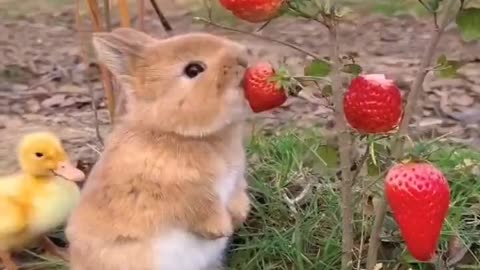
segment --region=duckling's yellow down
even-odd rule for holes
[[[23,248],[32,241],[66,222],[68,216],[79,200],[80,191],[77,185],[69,179],[69,175],[56,173],[68,169],[74,176],[75,180],[82,180],[85,176],[78,169],[74,169],[69,162],[66,154],[58,138],[51,133],[41,132],[27,135],[23,139],[19,147],[18,156],[22,168],[22,172],[15,175],[0,177],[0,251],[7,252]]]

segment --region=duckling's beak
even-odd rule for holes
[[[59,162],[57,169],[53,170],[55,174],[68,180],[77,182],[81,182],[85,180],[85,175],[82,171],[78,169],[69,161]]]

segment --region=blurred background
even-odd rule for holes
[[[30,131],[47,128],[59,134],[72,156],[87,173],[97,158],[101,147],[96,134],[96,122],[103,137],[109,130],[109,119],[100,75],[89,44],[89,37],[93,27],[85,0],[78,6],[70,0],[0,0],[0,173],[5,174],[17,170],[14,148],[20,135]],[[415,0],[345,0],[340,2],[354,10],[339,27],[341,53],[353,56],[365,73],[383,73],[398,84],[402,91],[408,91],[417,70],[419,59],[434,27],[431,15]],[[464,63],[457,78],[440,78],[428,75],[424,85],[425,89],[412,126],[413,136],[430,139],[445,135],[452,142],[461,143],[473,150],[480,150],[480,42],[463,42],[455,25],[451,23],[442,39],[435,57],[445,53],[450,59]],[[234,31],[230,31],[192,21],[195,16],[208,17],[204,0],[156,0],[173,28],[174,34],[196,31],[205,31],[229,37],[250,46],[256,58],[270,61],[277,66],[286,65],[292,74],[302,74],[308,57],[287,47]],[[301,97],[292,98],[280,108],[254,116],[258,130],[275,135],[286,128],[307,129],[314,127],[322,134],[330,134],[334,123],[331,111],[318,91],[310,90]],[[273,21],[259,34],[303,47],[321,56],[328,56],[327,30],[315,23],[287,16]],[[265,242],[248,250],[263,254],[256,257],[251,253],[237,257],[236,269],[297,269],[289,262],[282,261],[290,257],[289,243],[278,242],[274,248]],[[273,157],[288,153],[289,158],[296,154],[301,155],[304,144],[294,137],[285,137],[278,149],[273,152],[271,142],[259,143],[251,149]],[[212,0],[212,18],[215,22],[244,31],[253,31],[260,26],[239,21]],[[145,32],[162,39],[167,35],[149,1],[145,1]],[[334,251],[329,254],[326,246],[322,257],[326,265],[316,265],[314,269],[334,269],[338,259],[338,239],[334,239],[338,228],[328,227]],[[288,230],[292,224],[275,223],[271,226],[286,226],[285,231],[273,232],[269,240],[285,240],[293,234]],[[332,221],[317,213],[317,219],[310,220],[306,230],[323,226],[333,226]],[[111,0],[111,27],[120,27],[121,20],[116,7],[118,0]],[[132,27],[139,27],[136,1],[128,1]],[[278,175],[272,166],[258,169],[258,173]],[[278,221],[282,221],[282,213],[288,213],[288,209],[278,207]],[[339,205],[333,191],[329,206]],[[78,7],[80,24],[76,25],[76,11]],[[331,208],[331,213],[337,215],[339,208]],[[98,116],[96,120],[92,102],[97,109]],[[289,171],[283,164],[276,169]],[[275,233],[287,233],[284,239]],[[447,163],[451,157],[443,157]],[[262,262],[270,262],[259,268]],[[277,250],[278,245],[286,250]],[[43,264],[38,269],[46,269]]]
[[[75,2],[66,0],[0,0],[0,138],[0,151],[7,153],[20,133],[45,126],[59,132],[66,140],[77,158],[89,160],[94,159],[96,154],[89,145],[95,146],[97,142],[92,115],[91,100],[88,85],[93,88],[95,102],[99,110],[99,121],[102,134],[108,129],[108,120],[99,73],[89,48],[86,61],[82,61],[80,40],[87,42],[92,28],[86,1],[79,1],[81,18],[80,32],[75,31]],[[395,80],[403,90],[407,90],[413,78],[421,53],[433,27],[433,19],[416,0],[391,1],[387,0],[346,0],[342,2],[354,11],[340,27],[340,45],[342,53],[353,55],[366,73],[384,73],[390,78]],[[479,130],[480,108],[480,44],[476,42],[466,43],[462,41],[453,23],[440,43],[438,54],[446,53],[450,59],[469,62],[460,71],[462,78],[448,79],[427,78],[427,91],[417,115],[423,118],[417,122],[417,131],[434,137],[449,132],[453,138],[480,148]],[[206,31],[224,35],[243,42],[253,49],[256,57],[272,61],[275,65],[285,64],[294,75],[303,72],[303,65],[308,58],[289,48],[250,36],[224,30],[191,21],[194,16],[208,16],[202,0],[156,0],[176,33],[195,31]],[[324,107],[321,100],[316,100],[315,92],[308,96],[313,99],[292,98],[280,109],[258,115],[259,125],[270,128],[288,125],[303,127],[317,126],[328,130],[332,120],[329,110]],[[301,46],[322,56],[327,56],[327,41],[325,28],[301,19],[287,17],[275,20],[262,31],[264,35]],[[259,26],[239,21],[221,8],[216,1],[211,1],[213,20],[219,23],[249,31]],[[146,1],[145,31],[157,37],[166,37],[165,32],[149,1]],[[116,7],[118,0],[110,0],[112,27],[120,26],[120,17]],[[129,0],[129,9],[133,27],[139,27],[136,1]],[[13,170],[14,160],[10,154],[0,160],[0,171]]]

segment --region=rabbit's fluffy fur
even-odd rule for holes
[[[243,125],[250,110],[244,97],[241,82],[247,63],[247,53],[245,47],[227,39],[203,33],[185,34],[163,40],[159,40],[132,29],[120,28],[108,33],[95,33],[93,43],[99,59],[113,74],[125,92],[126,113],[113,129],[101,157],[94,167],[84,188],[80,204],[73,213],[69,221],[66,232],[70,245],[72,270],[207,270],[222,269],[221,261],[227,245],[227,241],[237,226],[244,222],[250,209],[245,172],[244,134]],[[200,65],[204,70],[192,78],[184,72],[189,64]]]

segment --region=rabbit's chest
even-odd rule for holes
[[[222,261],[228,242],[228,238],[223,238],[215,240],[208,240],[197,236],[187,231],[179,229],[175,229],[156,240],[154,245],[155,263],[155,270],[209,270]],[[238,181],[242,179],[244,175],[244,167],[241,161],[235,166],[230,166],[226,173],[221,174],[214,187],[219,197],[222,204],[226,206],[234,193]]]
[[[156,270],[209,270],[215,265],[221,261],[227,246],[228,238],[223,238],[215,240],[207,240],[199,237],[189,232],[179,229],[175,229],[170,232],[154,245],[154,253],[156,258],[154,264]]]
[[[216,183],[215,189],[220,199],[220,200],[224,206],[227,206],[228,202],[232,196],[236,186],[238,182],[243,176],[243,171],[240,167],[236,167],[230,169],[220,177]]]

